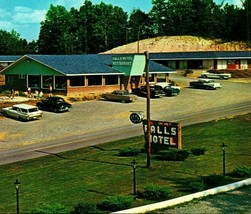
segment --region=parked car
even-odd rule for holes
[[[176,96],[180,93],[180,89],[173,87],[167,86],[163,87],[159,85],[156,85],[154,86],[156,90],[160,90],[163,91],[165,96]]]
[[[214,78],[223,79],[227,79],[231,78],[231,74],[229,73],[220,73],[216,71],[212,70],[208,70],[207,72],[203,72],[201,75],[202,78]]]
[[[146,86],[142,86],[139,88],[132,89],[132,93],[134,93],[136,95],[143,97],[147,97],[147,88]],[[155,89],[154,87],[150,87],[150,98],[160,98],[162,96],[163,92],[159,92],[161,91]]]
[[[36,104],[39,109],[56,112],[61,112],[70,111],[68,110],[72,107],[70,103],[66,102],[62,97],[56,96],[51,96],[53,97],[48,97],[45,99],[40,101]]]
[[[179,86],[174,82],[166,83],[168,82],[158,82],[154,85],[161,86],[163,88],[168,87],[176,89],[180,89],[179,90],[181,89],[180,86]]]
[[[137,99],[137,96],[129,94],[129,92],[127,91],[120,90],[116,90],[111,93],[107,93],[102,95],[101,97],[105,100],[114,101],[119,101],[123,103],[131,102]]]
[[[221,84],[219,83],[214,82],[214,80],[206,79],[201,79],[197,81],[190,82],[190,87],[194,88],[203,89],[216,89],[221,88]]]
[[[2,111],[3,115],[7,117],[11,117],[22,121],[26,121],[38,119],[42,117],[42,111],[38,109],[38,107],[32,105],[26,104],[16,104],[11,107],[7,107],[2,109]]]

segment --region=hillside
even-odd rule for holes
[[[248,48],[247,44],[242,42],[224,42],[219,39],[211,40],[199,37],[189,36],[162,36],[164,37],[159,37],[142,40],[139,41],[139,53],[142,53],[146,51],[150,53],[159,52],[179,52],[200,51],[242,51],[251,50],[251,48]],[[138,45],[137,41],[126,45],[120,46],[106,52],[106,54],[129,53],[137,53]]]

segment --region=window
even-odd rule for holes
[[[18,78],[21,79],[25,79],[26,76],[24,75],[19,75]]]
[[[36,76],[30,75],[32,76],[28,76],[28,87],[36,88],[40,88],[41,84],[41,77],[40,76]]]
[[[85,86],[85,76],[73,76],[75,77],[70,77],[70,86]]]
[[[53,85],[53,76],[43,76],[42,78],[43,84],[43,88],[48,88]]]
[[[55,88],[58,89],[66,89],[66,77],[62,76],[56,76],[55,79]]]
[[[102,76],[88,76],[88,86],[93,86],[102,85]]]
[[[157,74],[157,82],[166,82],[166,74]]]
[[[149,82],[154,82],[154,74],[149,74]]]
[[[118,85],[118,76],[116,75],[108,75],[103,77],[105,77],[105,84],[108,85]]]

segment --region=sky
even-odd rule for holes
[[[39,34],[41,21],[44,21],[45,17],[50,5],[53,4],[54,6],[58,5],[62,5],[69,11],[71,7],[78,9],[84,4],[84,0],[0,0],[0,30],[4,30],[9,32],[13,29],[20,34],[20,38],[25,39],[29,42],[33,40],[37,40]],[[118,6],[122,8],[126,12],[129,14],[135,9],[139,9],[147,13],[151,10],[152,6],[152,0],[90,0],[94,4],[100,4],[102,1],[106,4],[110,4],[114,6]],[[225,0],[225,3],[234,4],[241,7],[241,0]],[[214,0],[215,3],[220,4],[223,0]]]

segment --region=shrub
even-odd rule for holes
[[[222,175],[218,175],[214,174],[212,175],[211,175],[203,177],[203,181],[205,185],[209,188],[218,186],[225,185],[226,181],[225,183],[225,179]]]
[[[251,177],[251,168],[246,166],[239,166],[241,167],[236,167],[232,173],[230,174],[233,176],[239,178],[247,177]]]
[[[191,153],[194,155],[199,156],[200,155],[204,155],[206,150],[205,148],[193,148],[192,150],[191,148]]]
[[[203,180],[199,180],[197,181],[193,181],[189,183],[188,187],[189,191],[193,192],[197,192],[202,191],[206,189],[206,185],[205,185]]]
[[[132,196],[122,196],[119,195],[115,196],[109,196],[104,199],[101,204],[98,205],[98,208],[102,210],[115,211],[126,209],[130,208],[131,207],[134,200]]]
[[[139,196],[145,199],[150,200],[157,200],[168,199],[171,192],[172,192],[170,188],[165,187],[161,187],[157,185],[153,184],[148,184],[148,185],[144,187],[144,191],[141,193],[139,193]]]
[[[69,209],[60,204],[54,204],[52,205],[48,204],[44,204],[39,207],[35,207],[37,208],[32,209],[31,213],[34,214],[59,214],[57,213],[63,214],[67,214],[69,213]]]
[[[72,210],[71,214],[94,214],[98,213],[97,207],[96,204],[93,203],[83,202],[81,203],[80,203],[74,206],[73,211]]]
[[[133,156],[138,155],[141,151],[142,150],[138,149],[127,147],[128,148],[124,148],[120,150],[119,151],[119,156]]]
[[[155,156],[155,159],[159,160],[176,161],[183,161],[189,156],[189,152],[187,150],[173,149],[167,149],[169,150],[159,152],[159,154]]]

